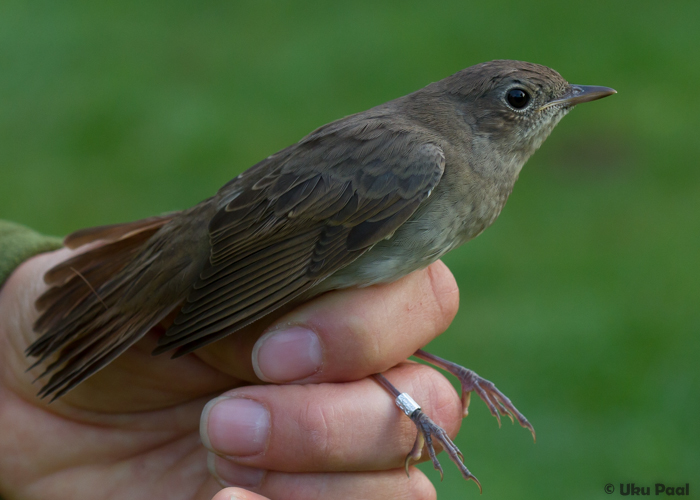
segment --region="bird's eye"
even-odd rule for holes
[[[526,107],[530,101],[530,96],[525,90],[518,88],[513,88],[507,92],[506,97],[507,101],[513,108],[518,109],[522,109]]]

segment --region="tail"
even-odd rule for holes
[[[115,306],[118,300],[158,256],[159,248],[151,249],[147,243],[150,238],[178,214],[173,213],[129,223],[84,229],[71,234],[63,241],[67,247],[74,248],[101,240],[105,243],[59,264],[46,273],[44,279],[52,287],[35,302],[41,314],[33,328],[41,336],[25,350],[27,355],[39,358],[30,369],[44,362],[57,353],[57,357],[38,378],[51,375],[50,381],[38,392],[41,397],[51,396],[53,401],[105,366],[161,321],[172,309],[153,311],[142,311],[134,315],[122,314]]]

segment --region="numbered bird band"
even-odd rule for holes
[[[410,417],[414,412],[422,408],[406,393],[401,393],[395,400],[396,404],[406,415]]]

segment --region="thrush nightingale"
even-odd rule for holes
[[[153,354],[171,351],[178,357],[233,333],[285,305],[303,301],[329,290],[390,282],[432,263],[450,250],[477,236],[498,217],[526,160],[539,147],[558,122],[574,105],[614,94],[611,88],[568,84],[554,69],[526,62],[502,60],[475,65],[406,96],[322,126],[294,144],[266,158],[228,182],[214,196],[189,209],[129,223],[80,230],[66,237],[64,245],[73,248],[92,243],[88,250],[53,268],[44,277],[52,287],[36,302],[41,314],[34,327],[39,336],[26,353],[38,358],[34,366],[49,361],[43,374],[51,377],[38,394],[58,398],[116,358],[169,315],[176,316]],[[419,406],[378,374],[376,379],[397,397],[397,403],[418,426],[418,438],[405,463],[420,458],[425,444],[435,467],[441,470],[431,442],[437,440],[468,479],[474,479],[451,439],[422,412]],[[507,415],[535,433],[528,421],[492,383],[464,368],[420,350],[416,355],[460,377],[465,415],[472,390],[484,400],[494,416]]]

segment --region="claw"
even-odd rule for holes
[[[513,416],[510,412],[506,412],[505,415],[507,415],[510,419],[512,424],[514,424],[515,421]]]
[[[481,486],[479,482],[467,468],[464,464],[464,459],[463,455],[444,430],[438,426],[426,415],[421,410],[417,410],[409,416],[418,429],[418,436],[413,450],[407,457],[406,464],[420,441],[423,440],[431,460],[435,469],[439,471],[442,481],[443,475],[443,470],[441,464],[437,458],[433,444],[433,437],[439,442],[452,461],[457,465],[465,479],[475,481],[481,491]]]
[[[469,412],[468,410],[469,408],[471,396],[471,391],[466,391],[468,392],[463,391],[462,396],[462,398],[463,418],[466,418],[468,416]]]
[[[482,486],[481,485],[477,478],[474,476],[472,476],[471,479],[476,483],[479,488],[480,492],[480,494],[483,494]]]
[[[496,407],[501,416],[506,416],[510,418],[513,423],[513,419],[512,415],[509,410],[505,407],[501,401],[496,398]]]
[[[458,377],[462,385],[463,401],[468,401],[468,397],[464,394],[470,394],[473,390],[481,398],[488,407],[491,413],[497,420],[500,428],[501,426],[501,416],[508,416],[513,424],[517,420],[522,427],[530,430],[533,436],[533,440],[536,440],[534,429],[527,419],[522,415],[508,398],[491,382],[479,376],[471,370],[456,365],[449,371]]]
[[[523,428],[529,429],[535,442],[536,435],[533,427],[525,417],[517,409],[507,397],[491,382],[479,376],[473,371],[422,350],[419,350],[413,355],[445,370],[454,375],[459,379],[462,386],[462,396],[463,416],[467,417],[471,392],[475,391],[488,407],[490,412],[497,420],[501,427],[501,416],[508,416],[513,423],[516,419]]]
[[[405,470],[408,477],[410,478],[409,470],[409,466],[412,461],[418,461],[422,455],[422,451],[425,441],[423,434],[419,431],[418,433],[412,449],[406,457],[405,462]]]

